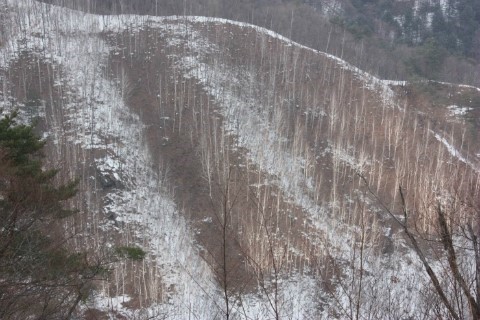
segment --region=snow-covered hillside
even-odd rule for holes
[[[229,20],[199,17],[102,16],[87,14],[29,0],[4,0],[0,7],[2,18],[0,45],[0,107],[6,111],[18,107],[24,122],[39,117],[54,168],[59,166],[68,176],[81,176],[81,191],[74,205],[84,210],[83,220],[73,222],[82,236],[75,245],[97,252],[120,245],[137,245],[149,253],[142,262],[118,261],[108,281],[100,282],[92,298],[84,304],[80,312],[95,309],[107,318],[167,319],[242,319],[393,318],[440,317],[446,313],[419,258],[402,229],[402,209],[410,213],[408,227],[418,233],[418,240],[425,236],[435,239],[435,205],[440,202],[457,214],[452,222],[472,220],[464,200],[478,195],[480,170],[478,132],[466,116],[479,114],[472,106],[452,121],[456,99],[479,96],[479,88],[435,84],[455,91],[443,105],[429,106],[408,82],[380,80],[336,57],[300,45],[266,29]],[[422,250],[450,297],[457,294],[439,244],[422,241]],[[469,281],[474,279],[473,245],[459,234],[459,262]],[[460,314],[467,314],[468,303],[460,300],[455,307]],[[399,187],[406,191],[404,209],[400,200]],[[468,189],[472,193],[465,198],[457,195]]]

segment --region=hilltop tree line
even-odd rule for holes
[[[480,6],[476,5],[474,0],[449,0],[442,9],[439,2],[422,2],[416,10],[411,2],[403,2],[392,0],[359,0],[341,1],[341,8],[320,0],[283,1],[269,0],[256,1],[212,0],[184,1],[164,0],[43,0],[44,2],[53,3],[93,13],[108,14],[130,13],[154,15],[195,15],[219,17],[248,22],[271,29],[310,47],[339,56],[360,68],[385,78],[393,79],[424,78],[478,85],[480,81],[477,75],[480,67]]]

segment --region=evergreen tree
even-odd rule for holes
[[[0,119],[0,319],[65,319],[71,317],[81,300],[87,297],[94,279],[105,271],[100,262],[91,262],[86,252],[76,252],[67,247],[63,231],[59,223],[76,212],[64,208],[64,202],[76,194],[76,181],[55,187],[53,180],[57,171],[42,169],[42,150],[45,144],[35,135],[32,126],[19,125],[15,124],[15,114]]]
[[[473,47],[473,42],[475,34],[480,28],[480,8],[479,3],[475,0],[464,0],[458,2],[458,7],[457,7],[459,18],[459,24],[457,29],[457,33],[459,38],[461,42],[462,50],[465,55],[473,55],[472,49]]]
[[[414,42],[416,38],[416,33],[415,20],[412,7],[406,12],[404,19],[403,27],[404,31],[403,38],[404,42],[410,45],[412,45]]]
[[[432,37],[438,44],[451,51],[455,51],[457,42],[452,23],[448,22],[444,15],[442,10],[438,4],[433,11],[433,15],[432,19],[431,28]]]

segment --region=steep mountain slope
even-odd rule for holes
[[[109,281],[100,282],[94,298],[85,304],[86,315],[135,318],[213,319],[230,317],[251,319],[382,318],[432,317],[444,315],[444,308],[433,292],[420,260],[396,220],[403,209],[398,189],[403,188],[411,228],[433,240],[437,230],[435,206],[439,203],[452,210],[451,225],[474,219],[472,212],[463,209],[468,199],[479,199],[480,152],[479,129],[480,92],[478,88],[431,82],[417,84],[380,80],[333,56],[304,47],[265,29],[228,20],[198,17],[103,16],[87,14],[29,0],[6,0],[0,8],[2,19],[0,45],[1,107],[7,110],[18,106],[25,120],[37,118],[47,140],[52,166],[61,166],[64,177],[81,177],[81,192],[72,205],[83,210],[83,216],[65,227],[80,236],[73,245],[101,252],[112,246],[135,244],[149,252],[143,262],[116,262]],[[450,295],[456,296],[441,248],[435,241],[420,242]],[[459,236],[456,240],[462,245],[462,271],[474,267],[472,245]],[[458,312],[467,312],[467,302],[458,302]]]

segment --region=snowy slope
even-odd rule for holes
[[[282,303],[280,311],[286,318],[297,319],[327,317],[354,309],[356,298],[362,305],[360,317],[411,317],[423,312],[422,302],[428,282],[420,263],[399,232],[392,233],[391,228],[376,221],[367,230],[372,234],[371,245],[358,244],[357,237],[363,231],[354,223],[347,223],[334,214],[339,208],[353,201],[354,196],[374,213],[379,208],[359,188],[340,195],[333,194],[329,201],[319,201],[315,195],[321,184],[306,172],[320,162],[316,152],[326,153],[334,164],[346,172],[373,172],[382,160],[350,148],[354,142],[330,141],[324,150],[307,151],[290,147],[290,138],[285,133],[282,110],[272,114],[273,105],[267,105],[255,90],[242,90],[250,86],[258,74],[246,68],[232,69],[227,55],[215,55],[225,49],[209,39],[201,27],[237,28],[245,33],[255,33],[264,39],[274,40],[293,52],[307,52],[332,62],[341,75],[351,76],[351,83],[362,83],[364,91],[373,96],[368,102],[381,105],[374,112],[392,115],[393,129],[397,118],[408,113],[399,102],[394,88],[406,86],[407,82],[380,80],[336,57],[304,47],[269,30],[229,20],[199,17],[102,16],[92,15],[38,3],[32,0],[6,0],[9,20],[5,31],[7,42],[0,47],[0,70],[7,71],[27,52],[59,69],[53,85],[68,88],[61,110],[62,117],[45,115],[48,127],[47,138],[58,151],[67,143],[79,152],[74,156],[80,166],[94,166],[99,176],[108,177],[123,187],[107,191],[102,197],[97,219],[101,230],[142,247],[150,253],[151,274],[149,280],[156,279],[150,291],[157,293],[153,286],[163,287],[162,297],[141,308],[128,308],[123,303],[131,300],[128,293],[112,292],[106,285],[89,306],[128,317],[162,317],[184,319],[192,315],[199,319],[218,319],[224,311],[222,289],[209,265],[201,254],[202,248],[196,241],[195,232],[182,212],[181,204],[176,204],[174,188],[168,180],[167,167],[162,167],[154,161],[146,139],[147,127],[127,103],[120,79],[113,79],[106,72],[111,54],[119,49],[106,40],[106,35],[127,33],[134,35],[149,29],[157,30],[168,39],[163,45],[168,49],[184,48],[183,54],[172,58],[172,63],[183,79],[194,80],[216,104],[216,111],[222,119],[222,130],[236,141],[236,150],[245,153],[247,164],[268,178],[266,182],[284,193],[285,199],[306,215],[314,231],[309,235],[318,245],[315,250],[326,252],[337,262],[343,278],[332,279],[335,288],[328,293],[322,292],[323,284],[309,269],[292,271],[278,286]],[[243,293],[231,311],[238,318],[261,319],[273,318],[271,301],[268,294],[260,291]],[[478,168],[446,139],[432,131],[428,131],[451,155],[478,172]],[[373,244],[377,235],[390,238],[396,249],[389,255],[379,254]],[[337,119],[327,110],[313,105],[318,118],[324,117],[336,125],[348,112],[342,111]],[[8,94],[6,73],[2,73],[3,88],[0,105],[10,109],[13,97]],[[114,214],[114,222],[104,223],[101,215]],[[442,261],[431,263],[437,271],[442,271]],[[340,285],[344,279],[354,279],[345,286]],[[365,278],[357,279],[361,268]],[[361,105],[366,111],[371,106]],[[126,276],[117,271],[118,277]]]

